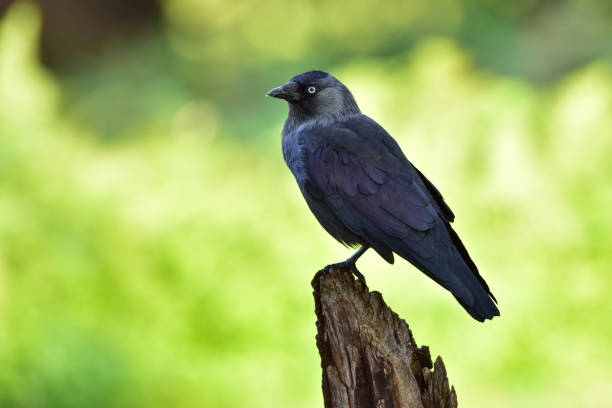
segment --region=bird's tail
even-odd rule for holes
[[[492,297],[488,295],[480,288],[473,288],[469,288],[471,295],[470,297],[458,296],[452,289],[451,292],[464,309],[475,319],[483,323],[487,319],[491,319],[496,316],[501,315]]]
[[[453,261],[449,260],[449,268],[451,268],[462,287],[447,287],[467,312],[475,319],[482,322],[486,319],[491,319],[496,316],[501,315],[496,305],[497,301],[485,281],[479,273],[478,269],[470,257],[465,247],[452,227],[447,224],[447,228],[455,249],[455,257],[460,257],[460,260]]]
[[[428,276],[452,293],[452,294],[466,311],[475,319],[481,322],[499,315],[499,311],[496,305],[496,300],[485,281],[480,275],[477,268],[458,236],[449,224],[445,224],[449,236],[441,237],[439,242],[447,242],[451,245],[440,245],[437,255],[425,257],[413,250],[409,244],[405,242],[400,246],[393,248],[395,252],[409,261]],[[439,229],[436,233],[446,235],[444,229]],[[447,241],[449,237],[451,242]]]

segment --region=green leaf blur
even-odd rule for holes
[[[41,17],[34,4],[18,1],[0,21],[0,407],[313,407],[322,405],[310,280],[316,269],[350,255],[320,228],[308,210],[280,154],[280,132],[287,107],[262,95],[294,74],[314,67],[330,70],[351,88],[361,108],[395,136],[410,159],[438,185],[457,215],[456,227],[499,301],[501,318],[482,325],[473,321],[447,293],[402,260],[392,267],[370,252],[359,262],[371,288],[382,292],[389,305],[410,323],[417,341],[443,357],[462,406],[527,407],[604,406],[612,401],[612,274],[612,63],[599,47],[570,60],[571,69],[542,71],[538,64],[509,67],[518,52],[498,58],[486,49],[467,50],[476,27],[459,29],[462,17],[485,12],[471,2],[444,1],[443,14],[425,2],[396,2],[397,9],[365,7],[346,1],[331,5],[268,3],[267,13],[253,2],[165,1],[164,30],[109,54],[105,63],[83,65],[73,74],[58,78],[43,68],[36,54]],[[490,30],[503,43],[516,28],[496,26]],[[510,15],[534,2],[524,1],[501,11]],[[404,35],[411,38],[408,49],[399,46]]]

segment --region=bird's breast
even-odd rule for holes
[[[304,161],[304,156],[303,151],[304,147],[300,142],[298,132],[293,132],[283,135],[282,144],[283,157],[287,165],[294,175],[298,183],[299,184],[305,180],[306,176],[306,171]]]

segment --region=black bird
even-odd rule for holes
[[[355,262],[370,246],[389,263],[394,263],[394,252],[411,263],[450,292],[474,319],[481,321],[500,315],[495,299],[460,239],[450,224],[454,219],[454,215],[435,186],[406,158],[396,141],[376,122],[362,113],[347,87],[328,73],[320,71],[309,71],[294,77],[287,83],[269,91],[267,95],[286,100],[289,105],[289,113],[282,132],[282,146],[284,159],[292,172],[309,207],[325,230],[341,243],[351,247],[361,246],[359,250],[347,260],[336,265],[350,266],[359,279],[364,279],[355,267]]]

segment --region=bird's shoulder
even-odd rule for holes
[[[397,143],[386,130],[375,121],[364,114],[356,114],[337,120],[317,123],[316,121],[295,132],[299,142],[307,151],[312,153],[324,150],[330,150],[347,155],[351,155],[362,160],[381,166],[387,171],[398,171],[402,172],[411,171],[412,166],[401,150]]]

